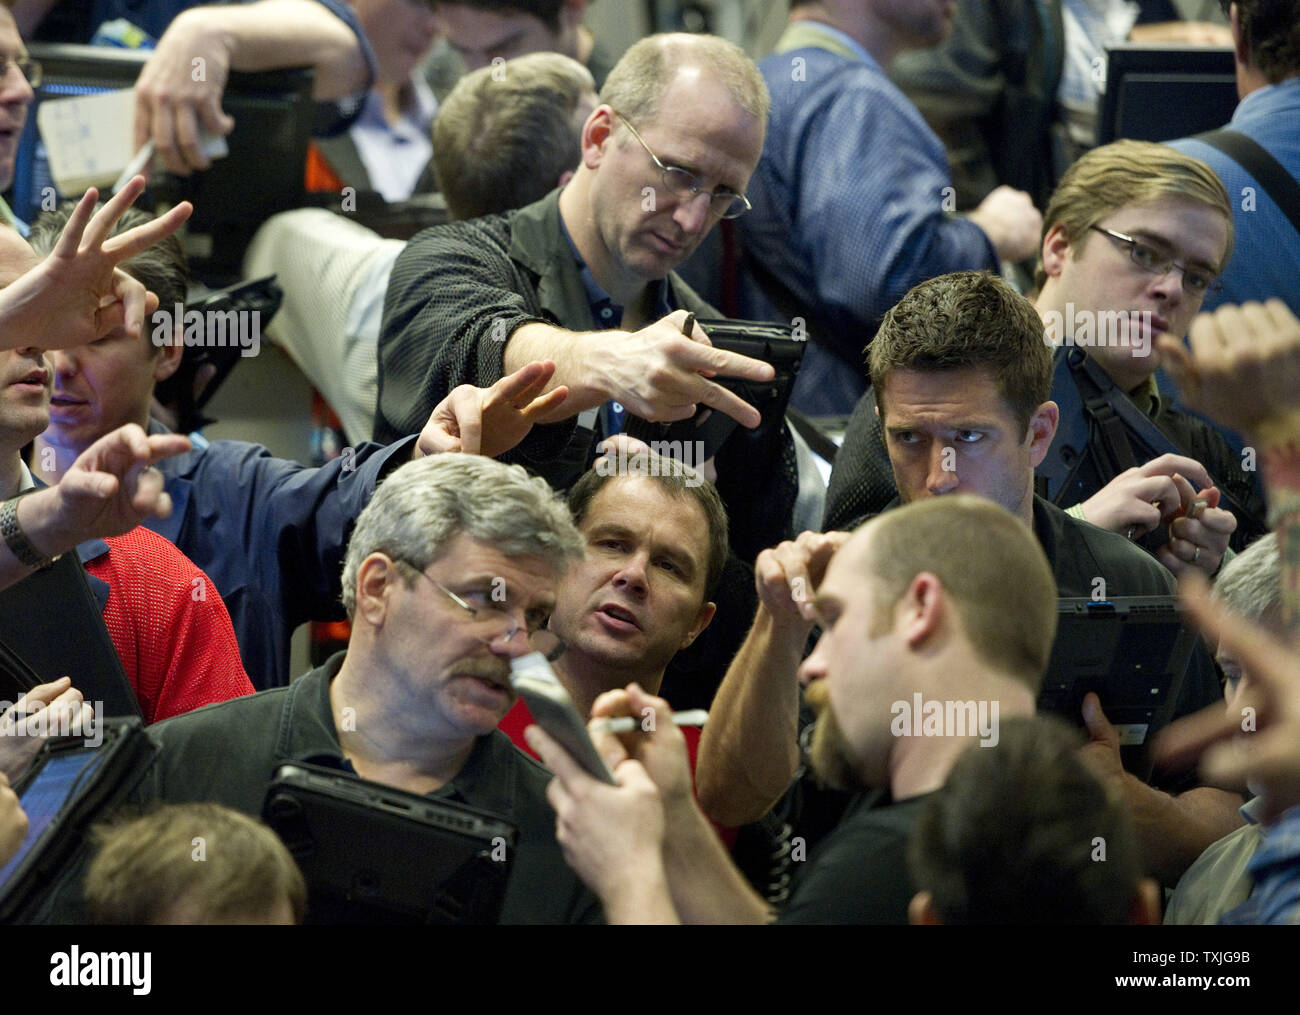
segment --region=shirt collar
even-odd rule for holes
[[[849,50],[859,59],[863,62],[873,66],[879,66],[877,62],[860,42],[842,31],[822,22],[804,19],[798,23],[802,25],[821,33],[838,42]]]
[[[562,214],[558,216],[561,232],[579,269],[579,273],[594,322],[599,329],[618,328],[621,324],[625,308],[614,301],[598,282],[580,253],[569,232]],[[653,305],[656,309],[656,319],[671,313],[673,309],[670,300],[666,279],[657,279],[650,283],[653,296]]]
[[[1157,382],[1154,373],[1147,378],[1145,382],[1132,392],[1129,397],[1140,410],[1153,419],[1160,414],[1162,402]]]
[[[332,713],[329,688],[342,666],[346,653],[340,651],[323,665],[293,682],[282,718],[277,753],[286,760],[321,765],[357,774],[342,751]],[[501,815],[511,815],[515,807],[516,768],[509,754],[515,750],[507,737],[497,729],[488,734],[477,738],[469,756],[454,779],[428,796],[449,798]]]
[[[400,118],[409,122],[414,130],[423,134],[430,132],[437,109],[437,101],[431,88],[420,74],[413,74],[409,80],[407,96],[400,109]],[[384,115],[384,103],[382,95],[373,88],[366,96],[362,114],[357,123],[389,129],[389,125]]]
[[[1237,121],[1239,117],[1253,113],[1257,105],[1270,104],[1275,100],[1282,101],[1289,99],[1300,102],[1300,75],[1283,80],[1276,84],[1268,85],[1253,91],[1241,99],[1231,120]]]
[[[26,463],[20,460],[20,482],[18,490],[19,493],[29,490],[34,489],[36,485],[35,481]]]
[[[28,224],[18,218],[4,199],[0,196],[0,220],[12,227],[24,237],[28,237],[30,230]]]

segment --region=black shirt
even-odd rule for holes
[[[914,893],[907,870],[905,856],[908,839],[929,793],[893,804],[884,793],[867,792],[854,797],[839,825],[825,838],[805,864],[797,865],[789,901],[776,918],[778,924],[908,924],[907,908]]]
[[[216,802],[259,818],[267,786],[280,763],[303,762],[352,770],[341,749],[330,706],[329,685],[343,663],[343,652],[289,685],[228,701],[157,724],[148,731],[161,751],[139,790],[140,802]],[[477,739],[471,754],[453,780],[429,796],[452,799],[499,815],[519,827],[519,843],[499,922],[559,924],[600,922],[601,906],[565,862],[555,838],[555,815],[544,794],[551,773],[513,746],[506,735],[496,730]]]

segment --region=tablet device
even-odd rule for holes
[[[96,703],[96,712],[104,716],[141,716],[138,701],[125,673],[77,552],[63,553],[50,567],[40,569],[0,592],[0,638],[28,664],[28,669],[44,684],[68,675],[87,701]]]
[[[1102,602],[1084,598],[1059,599],[1057,635],[1038,699],[1039,710],[1057,714],[1077,726],[1083,726],[1081,711],[1083,697],[1090,691],[1097,694],[1106,717],[1118,730],[1125,768],[1145,781],[1153,769],[1147,748],[1154,734],[1171,721],[1197,635],[1184,624],[1180,607],[1175,597],[1119,597]]]
[[[28,922],[37,918],[47,895],[64,874],[78,867],[76,860],[87,850],[86,833],[92,823],[118,806],[132,790],[152,762],[156,749],[136,717],[101,719],[102,742],[95,744],[77,737],[48,742],[14,787],[29,821],[29,830],[18,853],[0,871],[0,923]]]
[[[761,322],[720,319],[701,319],[696,322],[707,334],[715,347],[767,362],[774,367],[775,375],[771,381],[754,381],[729,377],[715,377],[714,382],[733,392],[759,410],[762,418],[758,431],[781,426],[807,342],[794,339],[790,326]],[[704,455],[688,458],[693,462],[702,462],[714,457],[739,424],[724,413],[702,405],[694,418],[672,423],[653,423],[628,415],[624,429],[629,435],[646,442],[660,441],[671,445],[675,442],[702,441]]]
[[[506,819],[451,800],[409,793],[331,768],[300,763],[280,765],[264,799],[263,820],[279,835],[300,866],[308,888],[308,924],[493,924],[498,920],[518,841],[517,828]]]

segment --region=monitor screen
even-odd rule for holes
[[[1238,102],[1233,51],[1229,47],[1126,44],[1108,48],[1106,89],[1100,99],[1097,141],[1099,145],[1123,138],[1156,142],[1169,141],[1224,126],[1230,120]]]
[[[311,98],[312,72],[303,68],[253,73],[231,72],[223,98],[223,108],[236,122],[228,141],[229,155],[213,162],[212,168],[186,179],[165,174],[154,181],[141,208],[191,200],[196,208],[186,230],[186,251],[195,277],[214,287],[237,281],[243,253],[254,231],[272,214],[304,204],[304,173],[315,108]],[[30,222],[40,213],[43,196],[52,183],[36,124],[40,101],[132,87],[149,52],[62,44],[32,44],[30,56],[42,64],[43,76],[31,107],[17,157],[13,206],[16,214]],[[59,194],[60,199],[80,196]]]

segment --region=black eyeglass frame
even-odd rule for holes
[[[1191,268],[1162,253],[1156,246],[1141,239],[1093,224],[1090,228],[1128,246],[1130,260],[1138,267],[1152,274],[1164,276],[1173,268],[1178,268],[1181,275],[1181,283],[1185,292],[1196,298],[1202,298],[1211,293],[1221,291],[1222,285],[1216,282],[1217,274],[1208,274],[1201,269]],[[1197,288],[1193,285],[1189,286],[1188,279],[1205,278],[1204,288]],[[1155,258],[1148,263],[1141,260],[1142,252],[1149,252]]]

